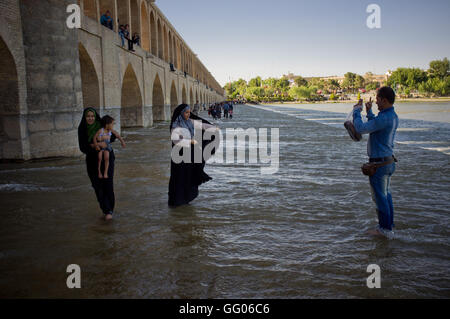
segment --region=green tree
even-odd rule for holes
[[[329,88],[333,90],[336,90],[340,88],[340,85],[338,81],[334,79],[333,79],[329,81]]]
[[[356,74],[355,73],[347,72],[344,76],[344,81],[343,79],[342,87],[347,88],[348,90],[356,88],[355,87]]]
[[[358,88],[363,88],[365,83],[365,79],[360,75],[356,75],[354,84],[355,88],[360,89]]]
[[[380,86],[379,82],[370,82],[366,84],[365,89],[368,91],[376,90],[376,89],[380,87]]]
[[[430,62],[430,67],[428,71],[430,77],[436,77],[442,80],[443,79],[447,76],[450,75],[450,64],[449,59],[445,58],[441,61],[442,60],[435,60]]]
[[[272,96],[273,98],[274,93],[274,89],[270,87],[266,88],[264,90],[264,93],[265,91],[264,96],[271,98]]]
[[[315,86],[307,87],[305,86],[297,87],[293,86],[289,91],[289,96],[293,98],[298,100],[303,99],[310,99],[316,96],[317,96],[316,92],[318,88]]]
[[[409,87],[411,89],[417,89],[420,83],[426,82],[428,78],[426,72],[420,69],[416,68],[399,68],[393,72],[389,79],[387,84],[395,89],[396,89],[398,85],[405,87]]]
[[[308,86],[308,83],[306,79],[305,79],[301,76],[297,76],[294,80],[294,81],[298,87],[303,86]]]
[[[288,79],[283,77],[277,83],[276,87],[280,89],[281,89],[282,92],[286,92],[289,87],[290,83]]]
[[[257,76],[257,77],[250,80],[248,84],[249,87],[261,87],[262,81],[260,76]]]

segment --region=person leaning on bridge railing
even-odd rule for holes
[[[125,36],[124,32],[125,28],[124,25],[120,25],[119,27],[119,31],[118,33],[121,39],[121,46],[124,47],[125,43]]]
[[[139,46],[140,46],[140,37],[138,33],[136,31],[133,35],[132,40],[133,43]]]

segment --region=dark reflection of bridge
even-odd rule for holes
[[[224,91],[154,3],[148,0],[78,0],[82,13],[82,29],[70,29],[65,25],[68,14],[65,9],[74,0],[57,0],[27,1],[3,0],[0,6],[0,159],[26,159],[53,156],[70,156],[78,154],[77,129],[83,107],[92,106],[100,110],[101,114],[110,114],[116,119],[118,131],[121,127],[150,127],[156,121],[164,121],[170,118],[171,109],[182,102],[190,104],[216,102],[224,99]],[[130,33],[138,32],[141,37],[141,46],[135,46],[135,52],[128,51],[126,43],[123,48],[117,32],[119,23],[130,25]],[[100,17],[106,10],[110,11],[114,24],[113,31],[99,24]]]

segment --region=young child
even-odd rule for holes
[[[121,142],[122,147],[125,147],[125,143],[122,137],[113,129],[114,124],[114,120],[111,116],[105,115],[101,120],[102,129],[98,130],[93,139],[96,150],[99,151],[98,158],[98,169],[99,175],[97,176],[101,179],[103,178],[108,179],[109,158],[109,154],[112,150],[110,139],[113,133]],[[101,164],[103,157],[105,162],[105,170],[103,175],[101,169]]]

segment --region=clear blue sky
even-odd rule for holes
[[[289,72],[304,76],[344,75],[347,71],[362,74],[368,71],[378,74],[383,74],[389,69],[393,70],[399,67],[413,67],[428,68],[428,63],[432,60],[450,57],[450,0],[429,0],[425,1],[409,0],[319,0],[309,1],[293,0],[156,0],[157,5],[171,22],[190,47],[221,85],[231,80],[242,78],[247,80],[258,75],[266,78],[271,76],[278,77]],[[366,25],[367,16],[366,9],[370,3],[378,4],[381,8],[381,29],[369,29]]]

